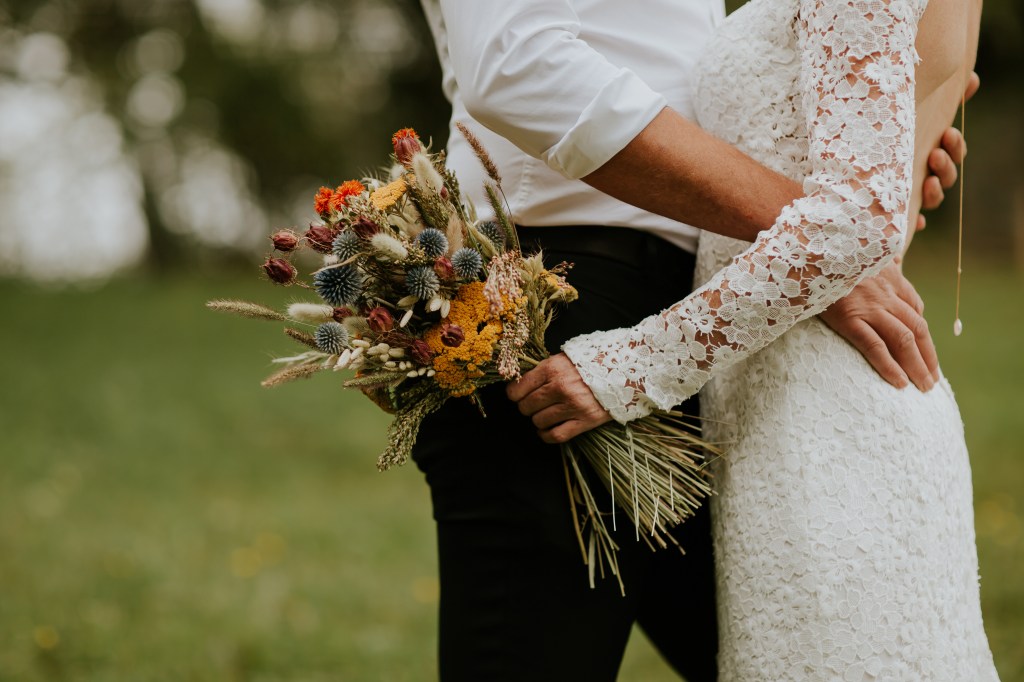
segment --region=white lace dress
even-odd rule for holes
[[[979,682],[997,679],[981,618],[970,470],[959,411],[945,378],[929,393],[890,387],[853,348],[813,317],[899,253],[906,228],[914,149],[914,41],[925,0],[753,0],[723,23],[699,67],[699,124],[778,172],[804,182],[806,197],[793,203],[753,245],[710,234],[701,235],[696,281],[707,283],[680,303],[632,328],[587,334],[563,346],[603,405],[621,422],[679,403],[707,383],[701,398],[707,436],[729,444],[717,471],[713,508],[721,635],[721,680],[938,680]]]

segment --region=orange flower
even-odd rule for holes
[[[314,207],[316,213],[323,217],[326,217],[330,210],[331,199],[334,193],[329,187],[321,187],[315,196]]]
[[[347,204],[349,197],[361,195],[366,189],[364,185],[356,180],[350,180],[343,183],[337,188],[331,197],[330,202],[330,207],[335,210],[339,210]]]
[[[419,138],[415,130],[411,128],[404,128],[399,130],[393,135],[392,139],[392,143],[396,144],[399,140],[410,137],[415,138]]]
[[[395,155],[397,160],[406,167],[408,167],[414,155],[422,151],[423,148],[415,131],[411,128],[405,128],[398,131],[393,135],[392,142]]]

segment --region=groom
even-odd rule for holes
[[[724,9],[719,0],[423,0],[444,72],[443,87],[453,107],[453,121],[467,124],[493,156],[525,247],[543,247],[549,264],[565,259],[576,264],[569,277],[582,294],[548,330],[549,349],[580,333],[631,325],[683,298],[690,290],[698,228],[748,240],[772,224],[782,208],[802,193],[800,186],[762,166],[694,125],[691,72]],[[612,579],[589,589],[575,536],[558,448],[539,442],[558,443],[607,418],[595,401],[585,419],[569,421],[554,396],[574,395],[585,405],[589,391],[583,384],[549,386],[534,372],[531,381],[509,387],[526,419],[496,386],[480,394],[489,418],[483,420],[469,401],[452,401],[425,422],[414,455],[430,486],[437,528],[441,586],[439,656],[442,681],[615,680],[632,624],[638,623],[669,663],[690,682],[716,679],[713,566],[707,508],[676,531],[686,553],[649,551],[619,514],[617,542],[625,597]],[[937,377],[937,361],[916,292],[894,266],[865,282],[821,317],[850,341],[890,383],[929,389]],[[959,133],[949,131],[931,158],[924,205],[933,208],[953,181],[964,149]],[[485,175],[462,136],[452,133],[447,160],[468,192],[482,185]],[[695,415],[695,402],[682,409]]]

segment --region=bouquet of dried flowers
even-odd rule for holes
[[[576,300],[577,292],[566,280],[567,263],[545,268],[541,253],[524,255],[502,196],[498,170],[473,134],[460,125],[491,180],[484,186],[496,220],[483,222],[461,194],[456,177],[445,167],[443,154],[431,154],[411,128],[398,131],[393,138],[393,164],[389,177],[347,181],[335,189],[320,188],[313,205],[320,219],[302,235],[283,229],[270,236],[275,251],[262,266],[268,279],[280,285],[295,285],[315,292],[319,301],[291,303],[284,312],[246,301],[211,300],[208,307],[249,317],[292,323],[283,331],[305,348],[302,352],[274,360],[283,367],[262,383],[269,387],[329,370],[349,370],[344,386],[357,389],[394,416],[378,466],[382,470],[407,462],[423,419],[454,397],[472,399],[483,410],[476,391],[492,383],[511,381],[549,355],[543,339],[558,306]],[[593,585],[595,571],[617,575],[616,546],[607,522],[616,527],[615,508],[603,512],[583,470],[589,465],[652,548],[662,548],[674,541],[667,530],[691,516],[710,492],[706,471],[709,447],[698,438],[683,414],[662,411],[625,426],[611,422],[561,446],[576,532]],[[322,265],[302,282],[289,254],[304,248],[322,254]]]

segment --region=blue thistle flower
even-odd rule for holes
[[[447,252],[449,245],[448,240],[444,233],[437,229],[433,228],[427,228],[420,233],[416,238],[416,242],[424,251],[429,258],[435,259],[443,255]]]
[[[316,330],[314,338],[318,347],[322,352],[334,355],[339,355],[348,347],[350,339],[350,335],[343,325],[339,323],[331,321],[319,325]]]
[[[355,232],[349,231],[342,231],[334,240],[332,244],[332,253],[341,260],[345,261],[357,255],[361,250],[361,241],[359,237]]]
[[[439,292],[441,282],[431,266],[419,266],[410,269],[406,276],[406,286],[411,294],[421,299],[426,300],[431,298]]]
[[[506,236],[503,228],[493,221],[488,221],[481,224],[478,229],[498,250],[504,250],[506,243]]]
[[[458,277],[462,279],[475,279],[483,266],[483,260],[481,254],[473,248],[467,247],[463,247],[454,253],[452,257],[452,265]]]
[[[326,302],[335,307],[356,303],[359,296],[362,292],[363,277],[355,267],[350,265],[323,269],[315,274],[313,281],[316,291]]]

